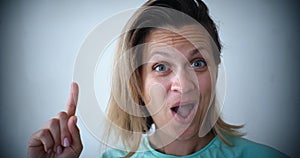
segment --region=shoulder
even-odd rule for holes
[[[273,148],[268,146],[251,141],[247,139],[238,137],[226,136],[226,137],[234,146],[227,146],[218,136],[209,143],[206,147],[195,153],[191,155],[187,156],[188,157],[234,157],[251,158],[255,157],[256,158],[287,158],[288,156]],[[146,157],[170,157],[170,155],[166,155],[158,152],[151,148],[147,140],[148,139],[143,138],[141,142],[138,150],[132,157],[134,158],[139,157],[137,158]],[[128,152],[122,150],[116,149],[109,149],[100,156],[101,158],[120,157],[125,157]]]
[[[233,150],[232,154],[233,153],[235,157],[245,157],[245,158],[249,157],[266,158],[270,157],[275,158],[287,158],[288,156],[277,150],[269,146],[268,146],[254,142],[244,138],[236,137],[229,137],[230,142],[234,145],[231,147],[229,147],[229,150]]]

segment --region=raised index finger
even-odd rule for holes
[[[66,106],[66,112],[68,115],[70,117],[74,115],[75,115],[77,102],[78,98],[79,88],[77,83],[73,82],[71,85],[70,95]]]

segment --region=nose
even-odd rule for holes
[[[178,70],[172,79],[171,90],[172,91],[180,92],[182,94],[189,93],[190,91],[194,91],[197,87],[197,82],[198,82],[196,74],[194,71],[192,71],[181,69],[182,70]]]

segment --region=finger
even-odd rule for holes
[[[54,141],[54,144],[53,149],[56,153],[60,153],[62,149],[61,144],[61,139],[60,124],[60,120],[56,118],[51,119],[47,124],[47,127],[50,132],[52,137]]]
[[[82,150],[83,147],[82,146],[81,138],[80,137],[80,133],[79,129],[76,124],[77,122],[77,118],[76,116],[72,116],[68,121],[68,127],[71,134],[71,136],[73,141],[72,145],[71,145],[74,150],[79,155]]]
[[[71,137],[67,124],[69,116],[68,115],[66,112],[60,112],[57,116],[57,117],[59,120],[60,131],[60,135],[59,138],[61,143],[60,144],[65,147],[68,147],[70,144],[72,140]]]
[[[70,95],[67,103],[66,110],[66,111],[69,116],[69,117],[75,115],[77,102],[78,98],[79,88],[77,83],[73,82],[71,85]]]
[[[42,129],[33,134],[29,142],[29,143],[28,147],[31,148],[37,148],[41,146],[42,144],[43,146],[44,150],[47,154],[48,151],[48,154],[52,150],[54,145],[54,141],[52,137],[51,132],[47,129]]]

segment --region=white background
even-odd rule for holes
[[[22,1],[0,1],[0,68],[1,72],[0,129],[1,134],[0,138],[1,146],[0,157],[26,157],[27,143],[31,134],[43,126],[45,122],[56,115],[59,111],[63,110],[68,97],[70,84],[72,80],[74,62],[79,49],[87,34],[100,22],[121,10],[140,6],[144,1],[139,0],[123,1],[118,2],[114,0],[108,2],[96,1],[40,0]],[[224,48],[222,53],[225,60],[227,79],[227,94],[223,111],[223,115],[226,121],[235,124],[245,124],[243,131],[247,132],[246,137],[257,142],[269,145],[293,157],[300,154],[296,149],[300,144],[297,114],[300,112],[299,87],[298,76],[299,78],[298,59],[299,37],[297,3],[290,1],[265,1],[255,0],[251,1],[217,0],[206,1],[213,18],[218,25],[221,39]],[[79,120],[84,148],[81,157],[98,157],[100,152],[98,143],[91,135]],[[109,90],[102,90],[107,94]]]

